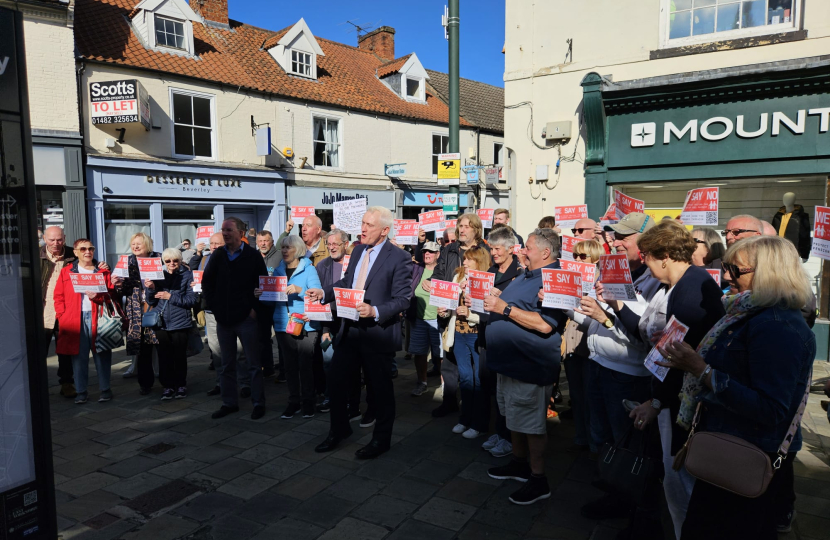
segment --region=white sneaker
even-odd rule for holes
[[[498,434],[494,434],[488,438],[482,445],[482,450],[490,451],[500,442],[501,438]]]
[[[468,429],[462,433],[462,437],[466,438],[467,439],[474,439],[481,435],[481,433],[473,428]]]
[[[468,427],[463,425],[459,423],[453,427],[452,432],[455,434],[461,434],[467,431]]]
[[[423,395],[425,391],[426,393],[427,387],[427,383],[422,382],[418,382],[415,388],[411,393],[411,396],[413,396],[417,397]]]
[[[505,439],[501,439],[497,445],[489,452],[495,457],[504,457],[512,454],[512,444]]]

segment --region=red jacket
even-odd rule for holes
[[[82,313],[83,294],[75,293],[70,277],[70,273],[78,273],[78,260],[62,269],[55,287],[54,298],[56,317],[59,327],[56,350],[56,354],[75,355],[79,354]],[[95,351],[95,339],[97,335],[97,320],[102,305],[108,294],[100,293],[91,299],[92,306],[91,317],[92,342],[91,349]],[[114,291],[111,280],[110,271],[96,268],[96,273],[103,273],[109,290]]]

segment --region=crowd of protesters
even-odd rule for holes
[[[96,347],[101,316],[122,316],[126,330],[126,354],[133,355],[141,395],[150,395],[157,374],[163,400],[187,398],[187,356],[193,353],[195,329],[204,326],[217,383],[207,394],[222,397],[214,419],[239,412],[239,398],[252,400],[252,420],[266,415],[265,379],[272,377],[289,388],[283,419],[329,413],[331,428],[316,452],[330,452],[353,433],[351,423],[374,429],[371,441],[355,453],[359,459],[375,458],[390,449],[395,412],[396,352],[403,350],[415,365],[414,399],[429,393],[429,376],[440,376],[441,403],[432,416],[459,415],[452,432],[470,440],[485,436],[482,448],[497,457],[513,456],[507,463],[490,469],[489,476],[522,483],[508,500],[525,506],[550,497],[544,459],[548,427],[564,364],[575,434],[573,450],[602,463],[621,442],[636,437],[658,465],[642,496],[630,498],[598,471],[593,483],[606,494],[581,508],[586,519],[629,519],[623,534],[635,538],[660,537],[660,499],[666,502],[677,538],[771,537],[790,528],[794,517],[793,460],[801,445],[798,410],[809,384],[816,345],[811,329],[817,304],[796,248],[749,214],[732,217],[722,233],[726,246],[714,230],[632,213],[604,226],[591,219],[580,219],[569,232],[577,239],[573,259],[597,265],[608,254],[625,255],[637,297],[626,301],[605,299],[601,273],[590,295],[582,296],[578,310],[543,308],[542,270],[559,268],[562,232],[550,215],[524,238],[511,228],[509,210],[497,208],[489,235],[476,214],[464,214],[433,241],[422,230],[416,246],[399,246],[394,241],[392,212],[371,206],[364,215],[358,240],[350,245],[348,233],[335,229],[324,235],[320,217],[305,217],[300,235],[290,235],[294,221],[276,241],[269,231],[252,232],[239,218],[227,218],[206,245],[186,242],[158,253],[146,233],[132,235],[127,277],[115,277],[106,263],[96,261],[93,243],[81,238],[69,249],[59,227],[47,228],[41,253],[46,341],[56,336],[61,394],[81,405],[89,400],[88,367],[91,352],[98,373],[99,401],[109,401],[112,351]],[[770,456],[777,467],[766,491],[752,499],[692,476],[682,463],[693,430],[717,432],[742,439]],[[457,283],[465,292],[470,271],[490,272],[496,277],[480,312],[472,310],[472,299],[463,292],[456,309],[437,308],[429,302],[433,280]],[[660,380],[643,363],[672,318],[689,328],[683,340],[660,345],[658,365],[669,370]],[[338,316],[335,288],[364,290],[363,301],[356,304],[357,320]],[[80,294],[73,292],[72,273],[102,273],[109,292]],[[260,277],[287,277],[286,301],[263,301]],[[143,257],[161,258],[164,279],[141,279],[137,260]],[[311,321],[305,311],[310,302],[331,305],[331,321]],[[193,270],[202,271],[201,294],[194,292]],[[361,389],[365,384],[367,408],[360,413]],[[720,270],[718,282],[707,270]]]

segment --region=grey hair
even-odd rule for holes
[[[444,230],[444,231],[442,235],[443,238],[448,239],[448,235],[451,233],[457,237],[457,228],[455,227],[449,227]]]
[[[725,253],[726,249],[719,234],[714,229],[707,227],[695,226],[692,231],[693,237],[698,238],[704,241],[704,244],[707,249],[708,253],[705,261],[707,264],[713,260],[722,258]]]
[[[519,243],[511,227],[505,226],[491,231],[487,238],[487,241],[490,246],[499,246],[511,250],[515,245]]]
[[[305,257],[308,248],[305,243],[300,236],[294,235],[288,235],[282,239],[281,247],[295,248],[295,258],[300,259],[298,258]]]
[[[739,219],[743,219],[751,221],[754,224],[752,225],[759,234],[763,234],[763,224],[760,219],[754,216],[746,214],[737,215],[730,217],[728,221]]]
[[[162,260],[170,259],[182,261],[182,253],[179,249],[171,248],[166,248],[162,253]]]
[[[366,212],[369,213],[377,214],[378,216],[381,227],[387,227],[391,228],[394,221],[394,217],[392,213],[388,208],[380,206],[373,206],[367,208]]]
[[[349,241],[349,234],[341,229],[335,229],[331,231],[330,232],[328,236],[339,236],[341,242],[346,243],[350,242]]]
[[[536,238],[537,247],[541,249],[549,249],[551,253],[552,258],[556,258],[560,248],[560,241],[559,236],[553,229],[547,228],[538,228],[528,235],[528,240],[532,237]]]

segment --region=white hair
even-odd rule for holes
[[[305,257],[308,248],[304,242],[299,236],[295,235],[287,235],[282,241],[280,247],[294,248],[295,252],[295,258],[299,259],[300,258]]]
[[[171,248],[166,248],[162,254],[162,260],[171,260],[169,259],[175,260],[182,261],[182,253],[179,249]]]
[[[394,217],[392,213],[388,208],[380,206],[373,206],[367,208],[366,212],[375,214],[378,216],[379,224],[383,227],[387,227],[391,228],[394,221]]]

